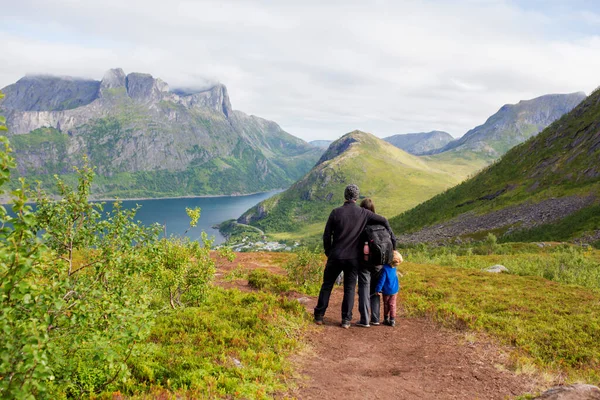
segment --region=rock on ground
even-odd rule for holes
[[[502,272],[508,273],[509,271],[505,266],[498,264],[496,265],[494,265],[485,269],[483,269],[483,272],[496,273],[504,273]]]
[[[574,384],[574,385],[554,387],[541,394],[541,395],[535,398],[541,400],[600,400],[600,389],[596,386],[585,384]]]

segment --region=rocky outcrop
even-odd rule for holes
[[[591,196],[587,197],[571,196],[570,197],[554,198],[545,200],[538,203],[521,204],[516,206],[509,207],[482,215],[478,215],[472,212],[465,213],[446,222],[425,228],[413,233],[397,235],[398,242],[409,244],[414,244],[426,242],[431,243],[439,243],[451,241],[460,236],[510,227],[509,231],[530,228],[559,220],[581,209],[594,203],[595,197]]]
[[[248,225],[252,223],[260,220],[264,218],[266,214],[266,210],[263,204],[259,204],[248,211],[241,216],[237,219],[237,223],[244,224]]]
[[[448,133],[443,131],[430,131],[432,132],[414,133],[395,135],[382,139],[393,145],[414,155],[423,155],[437,150],[442,148],[455,139]]]
[[[125,84],[128,96],[133,100],[149,102],[153,102],[160,101],[162,96],[163,92],[169,92],[169,88],[166,83],[159,79],[154,79],[151,74],[137,73],[131,73],[126,76]]]
[[[539,396],[534,398],[537,400],[600,400],[600,388],[587,384],[574,384],[572,385],[560,386],[552,388],[543,393]]]
[[[107,71],[104,75],[100,85],[100,90],[108,89],[125,88],[126,86],[126,76],[124,72],[120,67],[115,69],[111,69]]]
[[[338,156],[345,152],[352,144],[358,142],[357,138],[354,137],[354,134],[360,134],[360,131],[354,131],[339,139],[330,145],[326,152],[322,155],[317,164],[321,164]]]

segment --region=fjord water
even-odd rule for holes
[[[186,213],[186,207],[190,208],[201,207],[201,215],[197,226],[189,230],[186,236],[198,241],[203,230],[210,236],[214,238],[214,244],[222,243],[224,238],[217,229],[212,228],[213,225],[218,224],[226,220],[238,218],[244,212],[261,201],[266,199],[281,191],[274,191],[242,196],[231,196],[196,198],[151,199],[145,200],[123,200],[123,207],[127,209],[135,208],[137,204],[141,206],[136,215],[136,219],[148,226],[154,223],[166,225],[167,236],[175,235],[180,237],[189,227],[189,218]],[[106,201],[104,212],[112,211],[113,201]]]

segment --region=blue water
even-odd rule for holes
[[[188,231],[187,236],[194,240],[199,239],[203,230],[215,240],[214,244],[222,243],[224,238],[213,226],[229,219],[236,219],[247,210],[258,203],[281,191],[268,192],[244,196],[233,196],[201,198],[156,199],[150,200],[131,200],[123,201],[123,207],[129,209],[134,208],[137,204],[141,206],[136,215],[136,219],[147,225],[158,223],[166,226],[167,235],[182,235],[189,227],[189,218],[185,211],[186,207],[190,208],[201,207],[201,215],[197,226]],[[107,201],[104,210],[112,211],[112,202]]]

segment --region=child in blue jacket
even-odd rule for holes
[[[376,292],[379,294],[383,294],[384,312],[384,324],[393,327],[395,326],[396,311],[396,300],[399,287],[397,272],[395,267],[402,263],[403,261],[402,257],[398,251],[393,251],[393,259],[391,265],[385,264],[382,269],[379,281],[376,287]]]

